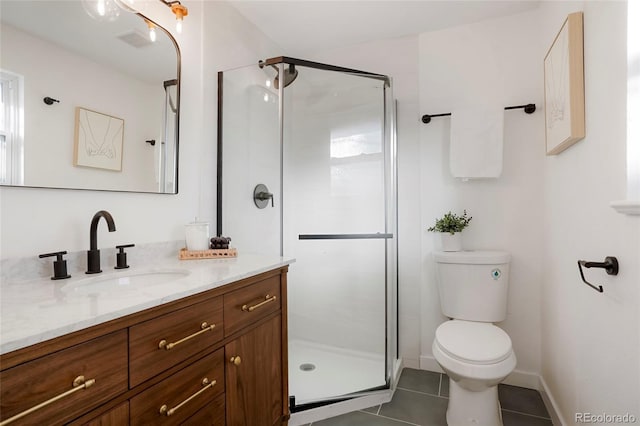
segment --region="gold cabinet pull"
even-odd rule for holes
[[[159,410],[160,414],[166,415],[167,417],[172,415],[179,409],[190,401],[192,400],[208,389],[212,388],[216,384],[216,380],[209,382],[208,378],[204,378],[201,383],[204,387],[189,397],[179,404],[169,410],[168,406],[166,404],[162,405]]]
[[[201,330],[177,341],[172,343],[168,343],[164,339],[160,341],[158,345],[159,349],[169,350],[182,343],[199,335],[212,330],[215,328],[215,324],[210,325],[206,322],[201,323]]]
[[[94,379],[85,380],[85,376],[79,376],[74,379],[72,384],[73,388],[37,405],[26,410],[12,417],[0,422],[0,426],[7,425],[40,409],[45,407],[76,392],[90,387],[95,384],[96,380]]]
[[[249,306],[246,304],[242,306],[242,310],[247,312],[251,312],[256,309],[270,302],[276,301],[277,297],[275,296],[271,296],[267,294],[265,297],[265,300],[255,305],[251,306]]]
[[[235,365],[238,366],[240,365],[242,361],[240,356],[234,356],[230,358],[230,362]]]

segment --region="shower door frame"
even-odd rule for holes
[[[260,61],[258,67],[273,66],[277,68],[279,81],[285,82],[285,65],[297,65],[321,70],[341,73],[383,81],[383,116],[382,131],[383,135],[384,169],[385,232],[373,234],[310,234],[299,235],[299,239],[325,240],[330,239],[385,239],[385,385],[371,389],[367,389],[350,394],[326,398],[320,401],[295,406],[295,399],[290,398],[289,406],[292,413],[299,412],[389,390],[395,380],[394,371],[398,357],[398,324],[397,309],[398,305],[397,288],[398,278],[397,263],[398,241],[397,206],[397,177],[396,104],[392,100],[392,91],[391,78],[385,75],[295,58],[284,56],[279,56]],[[222,237],[222,228],[223,204],[222,200],[223,138],[222,124],[223,114],[223,71],[218,73],[217,182],[217,235]],[[284,254],[284,98],[285,84],[280,84],[278,90],[278,99],[280,179],[280,257]],[[389,214],[394,215],[389,224]]]

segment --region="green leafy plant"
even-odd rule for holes
[[[436,222],[434,226],[427,229],[428,231],[433,232],[447,232],[451,234],[455,234],[456,232],[460,232],[468,226],[472,218],[471,216],[467,216],[466,210],[464,210],[462,216],[458,216],[450,211],[443,216],[442,218],[436,219]]]

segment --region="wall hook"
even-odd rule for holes
[[[48,97],[43,98],[43,102],[48,105],[52,105],[55,101],[55,103],[59,103],[60,101],[47,96]]]
[[[601,285],[597,287],[590,283],[585,279],[582,267],[589,268],[603,268],[608,275],[617,275],[619,270],[619,266],[617,258],[612,256],[607,256],[604,262],[595,262],[580,260],[578,260],[578,265],[580,274],[583,282],[598,292],[603,293],[604,291]]]

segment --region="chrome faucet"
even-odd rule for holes
[[[109,212],[102,210],[99,211],[93,216],[90,227],[90,249],[87,253],[87,269],[86,274],[93,274],[102,272],[100,268],[100,251],[97,246],[97,228],[100,218],[103,217],[107,223],[109,232],[113,232],[116,231],[114,220]]]

